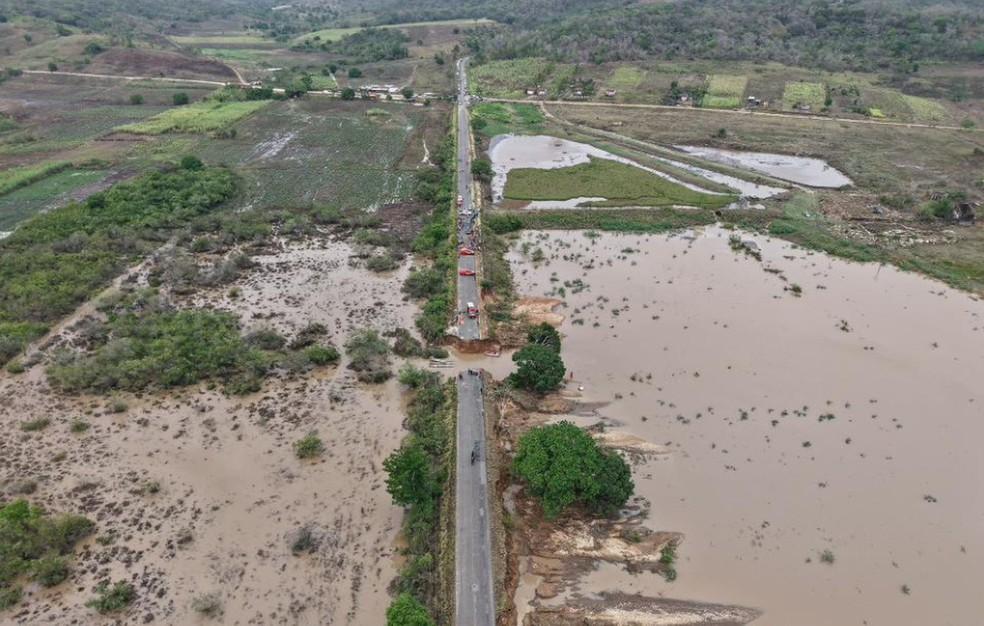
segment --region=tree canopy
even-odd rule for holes
[[[512,384],[523,389],[540,393],[545,393],[557,389],[563,380],[566,369],[560,355],[552,347],[536,344],[528,344],[516,352],[512,358],[517,365],[516,371],[510,375],[509,379]]]
[[[601,449],[590,435],[570,422],[565,421],[531,429],[520,439],[513,470],[526,481],[531,493],[539,498],[547,518],[554,518],[573,506],[582,506],[594,514],[611,515],[616,513],[633,493],[634,487],[629,466],[619,454]]]
[[[408,593],[402,593],[389,607],[386,614],[387,620],[387,626],[433,626],[434,624],[423,605]]]

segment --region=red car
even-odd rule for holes
[[[466,247],[462,247],[459,251],[459,255],[462,256],[471,256],[475,254],[475,251],[471,249]]]
[[[467,269],[463,269],[459,270],[459,275],[468,277],[477,275],[475,274],[477,273],[473,270]]]

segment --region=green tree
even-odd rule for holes
[[[178,92],[173,95],[173,104],[176,106],[180,106],[187,105],[190,100],[188,94],[184,92]]]
[[[401,91],[402,96],[407,100],[413,99],[414,95],[414,90],[409,87],[404,87]]]
[[[407,593],[401,593],[393,602],[387,610],[387,626],[434,626],[434,622],[429,616],[424,606],[412,596]]]
[[[517,370],[510,375],[509,379],[512,384],[523,389],[540,393],[544,393],[557,389],[563,380],[566,369],[560,355],[553,349],[544,345],[530,344],[515,352],[512,358],[517,365]]]
[[[131,105],[142,105],[144,102],[144,97],[140,94],[132,94],[129,99]]]
[[[590,435],[570,422],[564,422],[531,429],[520,440],[513,470],[527,482],[530,492],[541,500],[547,518],[554,518],[572,506],[583,506],[593,513],[607,515],[615,514],[630,497],[634,489],[630,467],[617,453],[603,450]]]
[[[47,66],[50,72],[54,72],[58,70],[58,65],[53,62],[49,62]]]
[[[341,90],[341,100],[355,100],[355,93],[354,89],[348,87]]]
[[[485,159],[477,159],[473,161],[471,170],[473,175],[480,180],[484,182],[490,182],[494,174],[491,162]]]
[[[180,164],[181,168],[185,170],[196,171],[204,169],[204,163],[198,158],[192,155],[187,155],[181,158]]]
[[[542,345],[550,348],[559,354],[561,350],[561,337],[558,331],[546,321],[529,329],[527,336],[527,341],[529,344]]]
[[[415,439],[405,443],[384,461],[384,467],[387,472],[387,489],[396,504],[403,506],[430,505],[438,492],[439,485],[423,447]]]
[[[362,71],[358,68],[352,68],[348,69],[348,78],[359,78],[363,75]]]

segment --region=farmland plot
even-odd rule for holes
[[[786,84],[783,96],[783,110],[805,109],[807,107],[812,111],[819,111],[824,105],[826,97],[826,90],[823,84],[819,83],[803,82],[790,82]]]
[[[235,164],[244,179],[245,205],[252,207],[295,207],[321,205],[343,208],[371,208],[408,199],[412,193],[415,169],[419,164],[400,166],[404,152],[413,147],[411,138],[421,126],[443,118],[440,109],[410,108],[398,105],[375,104],[371,107],[362,103],[310,98],[305,100],[278,102],[251,118],[248,124],[238,124],[236,139],[205,142],[198,153],[205,161]],[[386,114],[366,115],[370,107]]]
[[[718,108],[722,109],[737,108],[741,105],[741,100],[745,92],[748,80],[746,76],[737,76],[716,74],[708,76],[707,92],[703,99],[702,106],[709,108]]]

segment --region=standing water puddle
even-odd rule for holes
[[[589,162],[589,157],[611,160],[638,168],[692,190],[713,195],[722,195],[704,188],[682,181],[664,172],[644,166],[637,162],[611,153],[591,145],[543,135],[530,136],[520,135],[500,135],[492,139],[489,150],[494,176],[491,184],[494,202],[502,201],[508,173],[513,169],[526,168],[551,169],[568,167]],[[783,189],[761,185],[695,166],[659,157],[653,159],[685,170],[714,182],[733,188],[746,198],[764,198],[783,193]],[[533,203],[531,208],[572,208],[583,202],[600,199],[596,198],[575,198],[568,201],[544,203]]]
[[[759,172],[783,180],[812,187],[827,188],[842,188],[852,184],[851,179],[821,159],[768,153],[748,152],[693,146],[679,145],[673,147],[694,156],[727,165]]]
[[[565,281],[584,281],[564,295],[564,359],[586,402],[611,402],[599,414],[619,430],[666,446],[672,453],[633,465],[637,492],[652,502],[649,528],[684,532],[676,567],[680,578],[671,583],[652,573],[635,576],[630,591],[652,596],[743,605],[765,611],[756,624],[969,624],[979,622],[978,581],[984,579],[984,465],[978,444],[984,435],[984,396],[979,383],[984,371],[984,304],[970,296],[914,274],[872,264],[854,264],[798,249],[779,240],[756,236],[764,264],[728,248],[730,231],[716,228],[669,237],[604,234],[589,239],[581,232],[526,233],[521,240],[542,251],[546,260],[534,264],[516,249],[509,253],[520,294],[550,296]],[[584,595],[625,587],[626,578],[605,567],[580,580],[578,592]],[[801,298],[784,288],[801,285]]]

